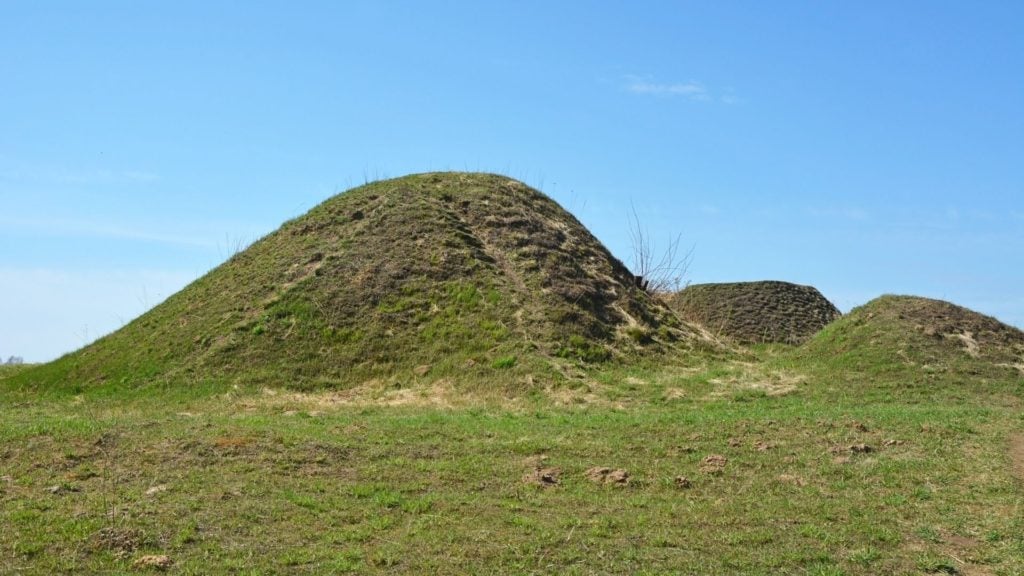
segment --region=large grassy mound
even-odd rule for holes
[[[920,297],[885,295],[855,309],[820,332],[799,351],[800,356],[825,364],[870,372],[898,370],[909,370],[918,378],[933,378],[936,374],[952,372],[978,376],[995,376],[1019,370],[1024,372],[1024,332],[990,317],[947,302]]]
[[[175,381],[222,381],[341,387],[375,378],[401,384],[408,380],[494,373],[499,381],[531,382],[536,372],[555,374],[567,364],[600,362],[704,341],[665,306],[633,286],[632,274],[574,218],[544,194],[510,178],[487,174],[431,173],[372,183],[333,197],[240,253],[122,329],[54,363],[18,375],[21,384]]]
[[[670,297],[670,304],[682,318],[701,325],[713,333],[743,344],[766,343],[801,344],[841,315],[838,309],[813,287],[777,281],[718,283],[691,285]]]

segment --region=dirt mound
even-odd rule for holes
[[[793,344],[801,344],[841,315],[837,308],[812,287],[777,281],[754,282],[698,284],[690,286],[670,297],[669,303],[683,319],[702,325],[712,333],[746,344],[775,342]]]
[[[1024,332],[988,316],[948,302],[920,297],[885,295],[857,308],[829,326],[804,346],[806,354],[843,357],[853,365],[883,362],[889,360],[911,366],[926,366],[937,369],[955,362],[975,361],[1012,369],[1024,363]]]
[[[473,373],[522,374],[569,362],[593,363],[638,354],[657,353],[706,341],[658,301],[635,287],[632,274],[575,218],[542,193],[507,177],[486,174],[429,173],[372,183],[335,196],[257,242],[122,329],[73,354],[25,375],[26,380],[145,382],[153,379],[249,382],[290,385],[343,387],[375,378],[436,379]]]

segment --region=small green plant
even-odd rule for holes
[[[516,356],[510,355],[497,358],[492,364],[493,368],[498,369],[507,369],[512,367],[516,364],[517,360]]]
[[[558,350],[557,355],[563,358],[575,358],[587,363],[596,363],[606,361],[611,357],[611,353],[604,347],[596,343],[590,343],[584,337],[577,335],[571,335],[567,344]]]

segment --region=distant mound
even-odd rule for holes
[[[937,369],[964,362],[982,363],[1020,369],[1024,373],[1024,332],[990,317],[944,301],[919,297],[886,295],[857,308],[825,329],[803,347],[810,356],[838,357],[853,366],[879,362]]]
[[[766,343],[801,344],[841,315],[837,308],[812,287],[777,281],[759,281],[755,282],[717,283],[692,285],[673,295],[669,300],[670,305],[683,319],[703,326],[712,333],[743,344]]]
[[[633,276],[585,227],[548,197],[515,180],[492,174],[430,173],[372,183],[335,196],[257,242],[122,329],[59,361],[22,375],[26,379],[73,382],[170,380],[183,381],[221,380],[307,386],[344,386],[371,378],[435,377],[470,372],[527,372],[548,361],[598,362],[629,355],[665,352],[669,347],[704,342],[696,330],[679,321],[669,309],[634,286]]]

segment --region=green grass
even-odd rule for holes
[[[834,322],[798,349],[779,344],[729,349],[702,338],[661,303],[635,288],[633,276],[574,219],[544,196],[508,179],[489,175],[427,174],[368,185],[336,197],[270,235],[112,335],[48,365],[0,368],[0,574],[124,574],[156,569],[135,565],[145,555],[169,556],[172,574],[758,574],[834,575],[914,574],[1023,574],[1024,559],[1024,334],[949,303],[904,297],[883,297]],[[627,485],[592,482],[587,472],[596,467],[629,472]]]
[[[783,347],[764,347],[748,362],[712,360],[703,364],[619,367],[587,372],[573,384],[520,397],[483,393],[480,383],[465,383],[461,404],[437,402],[435,389],[376,389],[365,394],[210,386],[154,388],[104,387],[45,395],[5,387],[0,399],[0,565],[11,574],[130,573],[135,560],[146,554],[165,554],[174,561],[170,574],[468,573],[635,574],[834,574],[1021,573],[1024,569],[1024,493],[1008,461],[1007,439],[1024,429],[1020,406],[1024,383],[1008,374],[1001,380],[953,375],[927,389],[894,381],[849,381],[861,388],[834,395],[845,372],[807,363]],[[626,469],[632,477],[626,487],[593,484],[584,473],[594,466]],[[560,485],[544,488],[523,481],[537,465],[561,469]],[[718,472],[703,466],[709,454],[728,460]],[[864,453],[849,450],[862,443],[872,450]]]
[[[50,364],[13,376],[12,388],[44,390],[116,386],[191,385],[213,379],[226,385],[272,385],[306,390],[347,388],[375,379],[400,388],[422,382],[424,365],[431,379],[478,383],[517,395],[539,382],[554,383],[579,364],[622,361],[690,348],[701,338],[682,324],[667,307],[634,286],[633,276],[581,223],[544,194],[508,178],[491,174],[427,173],[373,183],[336,195],[256,242],[121,329]]]

